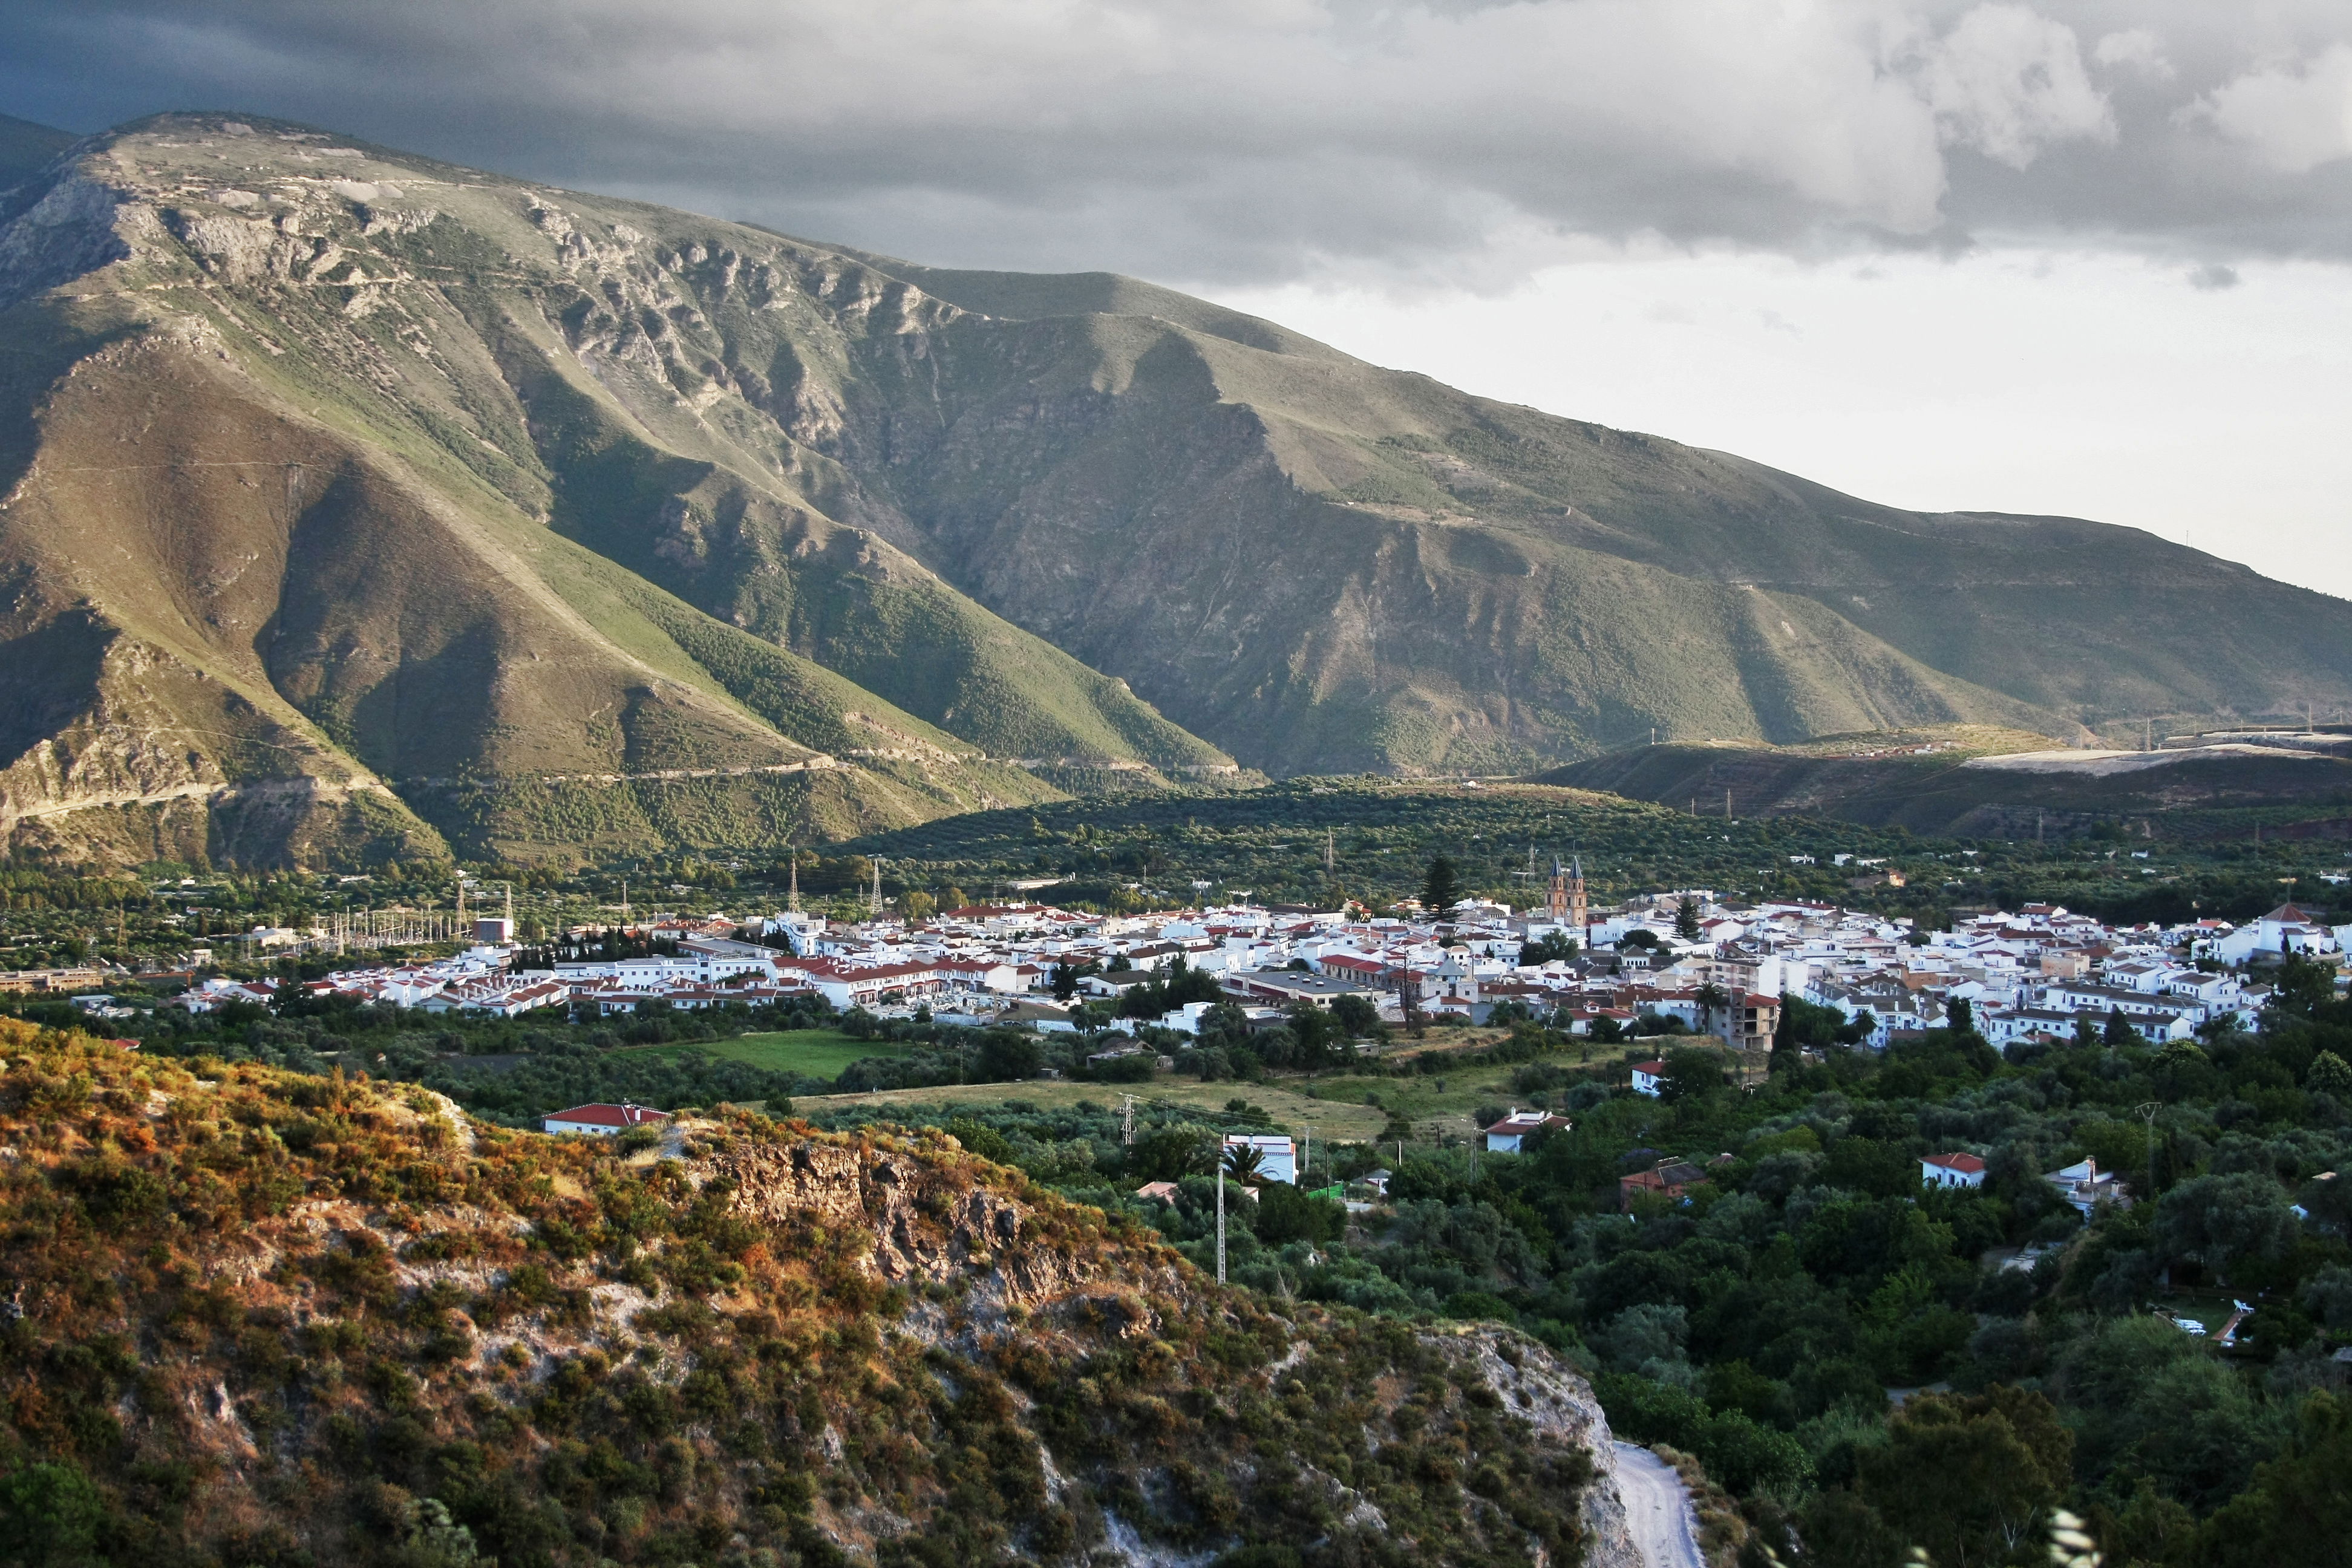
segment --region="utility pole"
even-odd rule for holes
[[[869,910],[869,918],[878,918],[882,910],[881,859],[877,858],[871,861],[872,879],[868,900]]]
[[[1333,876],[1335,868],[1335,831],[1327,827],[1327,840],[1324,848],[1324,868],[1328,881]]]
[[[1311,1185],[1312,1124],[1307,1124],[1305,1133],[1301,1166],[1302,1186]]]
[[[1226,1281],[1226,1236],[1223,1162],[1223,1135],[1221,1131],[1214,1163],[1214,1178],[1216,1185],[1216,1241],[1215,1257],[1217,1283],[1223,1285]]]
[[[1122,1124],[1122,1144],[1131,1146],[1134,1142],[1134,1118],[1135,1096],[1131,1093],[1123,1094]]]
[[[793,845],[790,848],[791,861],[790,865],[788,896],[788,911],[799,912],[801,909],[800,897],[797,880],[797,847]]]

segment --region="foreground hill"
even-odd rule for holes
[[[1545,773],[1536,782],[1600,791],[1719,816],[1729,806],[1739,816],[1811,816],[1955,837],[2032,838],[2038,834],[2070,835],[2104,825],[2126,829],[2132,837],[2246,838],[2262,827],[2276,836],[2342,837],[2352,831],[2352,735],[2256,733],[2178,738],[2155,751],[2053,750],[2042,737],[2013,731],[1955,727],[1830,738],[1795,746],[1664,744],[1633,748]]]
[[[832,836],[979,806],[1059,797],[1054,770],[1231,770],[1231,763],[1104,677],[988,613],[879,538],[806,507],[793,454],[698,393],[660,346],[698,309],[673,285],[674,242],[600,220],[601,251],[531,191],[438,165],[374,156],[301,131],[169,118],[82,144],[10,198],[0,249],[6,500],[0,513],[0,564],[12,582],[0,714],[0,816],[24,844],[79,855],[259,861],[432,855],[446,834],[475,854],[621,853],[675,842],[749,847]],[[833,319],[772,268],[773,317]],[[635,323],[606,342],[597,321]]]
[[[507,1132],[467,1123],[425,1090],[205,1064],[214,1078],[12,1023],[0,1082],[0,1262],[12,1543],[36,1562],[466,1563],[728,1563],[955,1564],[1202,1560],[1242,1544],[1318,1549],[1318,1562],[1633,1565],[1591,1390],[1532,1343],[1501,1331],[1437,1332],[1267,1307],[1208,1285],[1151,1234],[1064,1202],[940,1138],[833,1137],[739,1114],[683,1126],[665,1150]]]

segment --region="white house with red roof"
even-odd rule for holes
[[[671,1119],[668,1112],[627,1103],[590,1103],[553,1113],[542,1119],[543,1131],[551,1134],[570,1133],[609,1136],[640,1126],[663,1124]]]
[[[1924,1184],[1943,1187],[1980,1187],[1985,1178],[1987,1167],[1982,1157],[1964,1152],[1952,1152],[1921,1156]]]
[[[1522,1110],[1513,1107],[1507,1113],[1482,1130],[1486,1151],[1496,1152],[1521,1152],[1526,1139],[1542,1131],[1569,1130],[1573,1123],[1567,1118],[1539,1110]]]
[[[1654,1097],[1659,1096],[1661,1084],[1665,1072],[1665,1065],[1663,1059],[1654,1059],[1631,1065],[1632,1087],[1635,1093]]]

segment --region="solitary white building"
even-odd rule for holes
[[[1544,1131],[1567,1131],[1573,1125],[1569,1119],[1539,1110],[1523,1110],[1514,1108],[1506,1115],[1482,1130],[1486,1151],[1496,1152],[1521,1152],[1527,1137]]]
[[[1921,1157],[1924,1184],[1946,1187],[1980,1187],[1985,1178],[1987,1166],[1983,1158],[1965,1152],[1952,1152]]]
[[[591,1103],[554,1113],[543,1119],[543,1131],[549,1133],[578,1133],[609,1136],[637,1126],[665,1122],[670,1119],[668,1112],[627,1103],[618,1104]]]

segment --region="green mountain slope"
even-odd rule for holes
[[[2273,710],[2304,696],[2336,702],[2352,688],[2352,607],[2130,531],[2068,520],[1916,516],[1861,502],[1738,459],[1473,398],[1424,379],[1320,355],[1275,353],[1160,321],[1094,315],[955,325],[950,333],[971,402],[923,416],[924,447],[899,432],[873,489],[901,500],[900,537],[949,576],[1100,668],[1124,675],[1186,725],[1269,769],[1494,767],[1511,758],[1578,756],[1648,734],[1794,739],[1841,729],[1959,721],[2018,724],[2062,736],[2123,714]],[[1009,426],[1024,430],[1018,463],[991,461]],[[1041,332],[1062,349],[1034,370]],[[1076,550],[1086,572],[1055,571]]]

